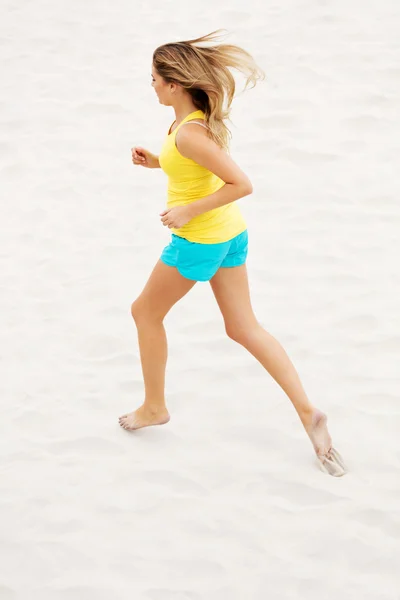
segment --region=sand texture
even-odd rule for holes
[[[286,0],[202,2],[119,0],[112,2],[2,0],[0,24],[0,228],[0,600],[399,600],[400,512],[400,374],[400,185],[400,6],[397,0]],[[209,284],[198,284],[165,319],[169,343],[167,391],[170,424],[129,434],[118,426],[118,417],[142,404],[143,388],[136,332],[129,310],[170,236],[158,218],[167,198],[165,174],[132,166],[130,148],[139,144],[157,153],[174,116],[173,109],[160,105],[151,86],[151,55],[158,44],[203,35],[221,27],[231,32],[228,41],[247,48],[266,72],[266,80],[234,100],[232,156],[253,182],[254,194],[239,201],[251,235],[248,266],[254,310],[263,326],[280,341],[295,364],[311,401],[329,415],[330,433],[351,470],[343,479],[330,478],[318,469],[310,443],[293,408],[280,387],[244,349],[228,339]]]

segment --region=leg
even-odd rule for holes
[[[176,268],[168,266],[161,261],[158,261],[145,287],[140,295],[131,306],[131,312],[136,324],[137,329],[145,391],[145,397],[144,404],[137,410],[121,417],[119,421],[122,427],[131,430],[150,425],[167,423],[169,416],[165,403],[164,389],[165,383],[165,371],[167,359],[167,341],[163,322],[164,318],[174,304],[189,292],[196,282],[185,278],[179,274]]]
[[[311,404],[304,390],[296,370],[282,346],[274,337],[264,330],[255,317],[251,304],[246,265],[237,267],[219,269],[210,283],[218,304],[223,316],[227,333],[229,337],[246,348],[264,367],[282,388],[288,396],[297,412],[305,429],[311,440],[317,454],[326,466],[326,462],[331,460],[332,445],[326,424],[328,418]]]

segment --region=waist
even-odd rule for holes
[[[198,243],[207,243],[211,244],[224,242],[229,240],[243,232],[247,227],[246,223],[236,202],[231,203],[204,213],[194,218],[181,228],[171,230],[173,233],[190,241]]]
[[[216,192],[224,186],[225,182],[213,174],[210,177],[186,180],[179,180],[169,177],[167,191],[168,205],[169,207],[184,205],[210,195]]]

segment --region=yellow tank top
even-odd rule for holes
[[[187,115],[172,133],[168,133],[164,141],[159,157],[160,168],[168,175],[168,194],[167,208],[186,205],[209,195],[220,189],[226,183],[213,173],[192,160],[182,156],[175,145],[175,139],[178,129],[187,121],[196,119],[204,119],[204,112],[199,110]],[[175,234],[193,242],[208,244],[226,242],[246,230],[246,223],[243,218],[236,201],[197,216],[180,229],[170,229]]]

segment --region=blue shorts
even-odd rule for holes
[[[170,244],[164,248],[160,258],[167,266],[176,267],[181,275],[188,279],[198,281],[209,281],[216,273],[220,267],[226,268],[239,266],[244,264],[246,260],[248,251],[248,233],[247,230],[227,242],[213,244],[195,243],[173,234]]]

